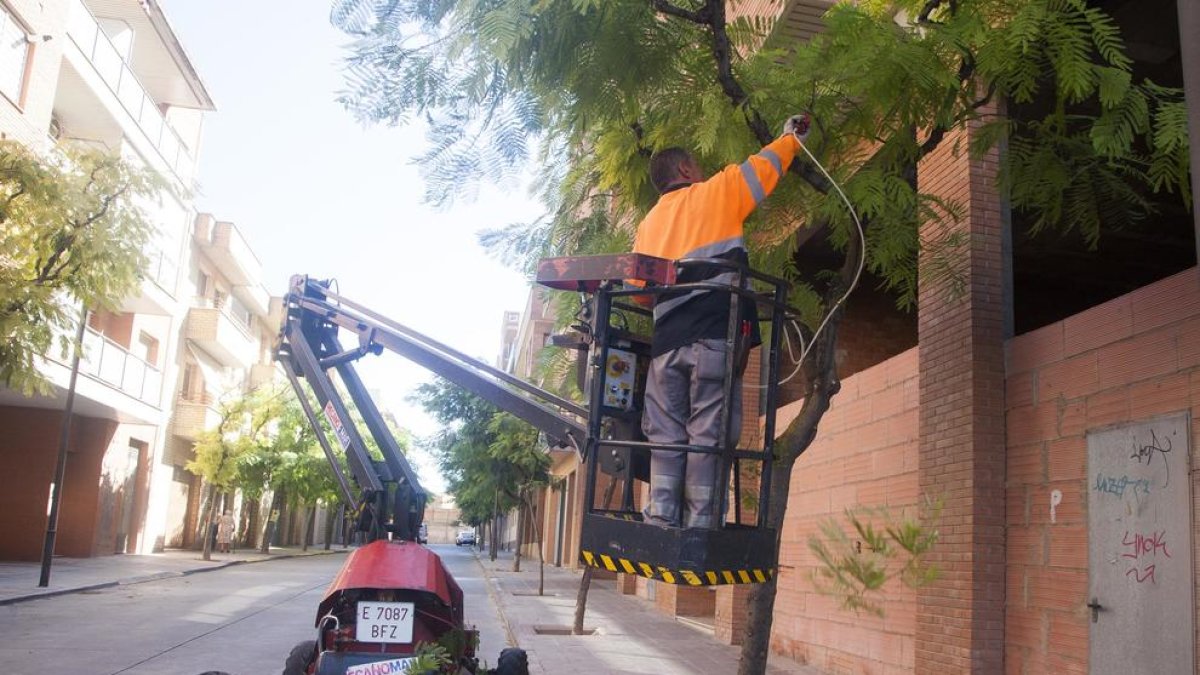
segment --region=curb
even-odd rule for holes
[[[478,552],[472,549],[472,554],[480,568],[486,581],[487,591],[490,599],[497,609],[504,627],[507,642],[510,647],[521,647],[512,628],[511,623],[505,610],[505,606],[496,588],[495,577],[483,563]]]
[[[0,607],[41,599],[96,590],[132,585],[211,572],[241,565],[254,564],[301,557],[311,557],[344,553],[349,550],[336,550],[280,554],[274,556],[250,560],[234,560],[210,566],[187,569],[175,572],[158,572],[142,576],[67,588],[52,590],[7,598],[0,598]]]

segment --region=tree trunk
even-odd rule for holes
[[[573,627],[573,634],[583,634],[583,628],[587,601],[594,568],[585,565],[577,597]],[[611,500],[617,481],[611,477],[606,487],[602,501],[604,510],[610,507]]]
[[[748,601],[748,612],[741,650],[738,675],[763,675],[766,671],[774,606],[777,590],[776,577],[763,584],[755,585],[751,590]],[[790,475],[794,460],[774,468],[771,479],[771,511],[768,515],[768,525],[776,530],[776,567],[778,564],[778,553],[781,539],[782,527],[790,486]]]
[[[243,525],[241,531],[242,547],[252,549],[256,546],[255,536],[259,530],[259,518],[261,510],[261,495],[256,499],[248,500],[247,507],[243,509]]]
[[[212,537],[210,532],[218,495],[214,485],[209,484],[208,489],[208,496],[207,503],[204,509],[204,514],[202,528],[202,558],[206,561],[210,561],[212,552]]]
[[[305,509],[304,522],[302,533],[302,551],[307,551],[311,541],[312,537],[313,521],[315,517],[316,506],[313,506]]]
[[[527,524],[534,529],[534,543],[537,549],[538,555],[539,569],[538,596],[544,595],[544,553],[542,545],[541,530],[540,523],[534,509],[532,497],[524,500],[528,513]]]
[[[587,600],[594,568],[590,566],[584,566],[581,582],[578,590],[572,630],[574,635],[579,635],[583,634],[583,629]]]
[[[332,542],[334,535],[335,518],[332,509],[327,509],[327,513],[324,531],[324,544],[323,549],[327,551],[331,549]]]
[[[494,562],[497,558],[498,553],[497,549],[499,541],[499,536],[498,532],[499,526],[499,515],[494,515],[490,526],[489,551],[489,560]]]
[[[812,365],[806,374],[808,385],[804,403],[799,415],[777,439],[774,451],[776,458],[769,487],[770,508],[765,522],[776,532],[774,563],[778,567],[781,539],[790,490],[792,470],[797,460],[815,439],[819,423],[840,388],[835,361],[838,331],[843,313],[840,308],[835,308],[829,318],[824,334],[818,337],[812,348]],[[755,586],[750,593],[747,620],[740,652],[738,675],[765,675],[767,666],[777,582],[772,578],[766,583]],[[849,287],[852,261],[857,259],[856,241],[848,245],[846,265],[841,270],[843,288]],[[840,295],[841,290],[836,284],[828,291],[827,302]]]
[[[524,531],[526,524],[526,518],[524,509],[518,509],[517,535],[516,538],[517,542],[514,554],[512,572],[520,572],[520,565],[522,554],[522,548],[524,541]]]
[[[281,509],[282,501],[282,491],[275,491],[272,498],[271,506],[263,520],[263,528],[261,542],[260,552],[266,554],[270,552],[270,544],[273,533],[271,530],[271,523],[277,512]],[[278,527],[279,520],[277,518],[275,521]]]

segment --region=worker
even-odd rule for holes
[[[633,252],[674,260],[689,258],[725,258],[745,265],[749,262],[742,231],[745,218],[772,192],[791,163],[808,128],[807,116],[797,115],[786,120],[782,136],[739,165],[729,165],[707,181],[694,158],[682,148],[671,148],[655,153],[650,162],[651,181],[661,197],[638,226]],[[721,423],[730,303],[729,293],[695,290],[660,294],[654,308],[654,330],[642,425],[649,442],[714,447],[722,446]],[[721,514],[714,513],[714,485],[721,462],[715,454],[676,451],[652,450],[649,503],[643,512],[648,523],[710,529]],[[756,309],[752,300],[740,299],[743,353],[737,355],[729,438],[735,444],[740,432],[741,374],[749,348],[760,343]],[[705,281],[732,284],[736,274],[725,268],[683,269],[675,283]],[[679,513],[681,490],[683,513]]]

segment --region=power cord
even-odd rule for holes
[[[778,382],[779,385],[785,384],[796,376],[800,371],[803,363],[813,346],[835,312],[839,310],[858,285],[865,265],[865,252],[866,246],[865,233],[858,214],[839,184],[832,177],[821,163],[809,150],[797,132],[792,133],[806,155],[827,179],[845,203],[855,224],[860,239],[859,260],[855,274],[848,288],[826,315],[806,345],[798,324],[794,320],[790,320],[799,337],[801,348],[800,358],[796,359],[790,343],[787,339],[785,326],[784,340],[788,346],[789,353],[796,366],[789,375]],[[765,384],[758,387],[765,388]]]

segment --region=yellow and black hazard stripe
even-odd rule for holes
[[[775,576],[775,568],[711,570],[697,570],[673,569],[630,560],[624,558],[582,550],[581,559],[586,565],[599,569],[636,575],[673,584],[697,586],[708,586],[732,584],[745,584],[764,583]]]

